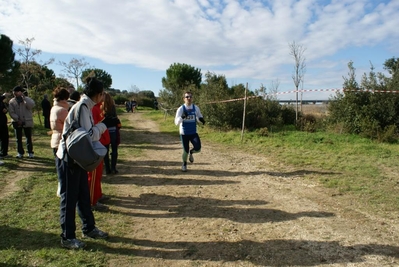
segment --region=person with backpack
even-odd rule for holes
[[[196,128],[197,121],[202,123],[204,126],[205,121],[198,106],[194,105],[192,101],[193,97],[192,92],[186,91],[183,96],[184,104],[178,108],[176,113],[175,120],[175,124],[179,126],[180,138],[182,143],[183,149],[182,158],[183,164],[181,168],[183,172],[187,172],[187,157],[192,164],[194,161],[193,153],[197,153],[201,151],[201,143],[200,138],[197,132],[197,126]],[[194,147],[190,150],[189,146],[190,142]]]
[[[65,138],[63,137],[60,142],[57,152],[57,169],[60,174],[61,190],[60,210],[61,240],[61,246],[70,249],[79,249],[85,247],[85,243],[76,238],[76,227],[75,220],[77,208],[82,224],[83,238],[106,239],[109,234],[95,227],[95,221],[90,202],[90,193],[88,183],[87,171],[73,161],[74,160],[67,154]],[[106,130],[109,123],[105,118],[102,122],[94,124],[91,110],[98,102],[102,101],[104,89],[103,83],[94,77],[87,77],[84,90],[79,102],[73,105],[64,122],[63,136],[67,136],[73,122],[77,121],[79,125],[87,131],[92,141],[99,141],[101,136]]]

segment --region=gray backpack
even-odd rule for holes
[[[83,169],[89,172],[95,170],[98,165],[100,164],[107,152],[107,149],[98,141],[92,141],[88,132],[84,128],[80,126],[79,119],[82,105],[88,106],[86,104],[78,102],[76,105],[81,105],[75,108],[75,112],[73,121],[71,123],[69,128],[63,136],[66,146],[66,151],[70,158]]]

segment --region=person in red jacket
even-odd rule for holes
[[[88,179],[90,194],[90,198],[92,210],[101,211],[105,211],[109,209],[109,207],[98,201],[102,198],[103,194],[102,195],[101,181],[103,170],[103,160],[94,171],[88,173]],[[101,122],[104,118],[104,113],[102,108],[103,100],[94,106],[92,110],[92,113],[94,124]],[[110,143],[110,137],[108,129],[101,135],[100,141],[104,146],[108,146]]]

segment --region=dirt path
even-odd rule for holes
[[[143,118],[140,113],[121,115],[128,117],[134,127],[134,144],[120,146],[122,150],[134,145],[144,150],[140,157],[121,156],[120,175],[107,179],[116,190],[117,211],[132,216],[132,230],[126,238],[134,240],[137,258],[137,266],[399,266],[398,227],[397,221],[378,218],[360,211],[357,200],[336,194],[302,178],[305,173],[312,174],[310,170],[291,170],[287,172],[279,172],[278,164],[270,162],[267,158],[250,155],[205,142],[201,153],[195,155],[195,163],[189,164],[187,173],[181,172],[181,145],[177,135],[173,137],[159,133],[157,125]],[[329,172],[320,173],[328,177]]]

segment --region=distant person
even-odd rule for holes
[[[154,108],[156,110],[158,110],[158,102],[155,98],[154,100],[154,104],[153,102]]]
[[[134,100],[136,99],[132,99],[131,102],[131,112],[133,113],[137,107],[137,101]]]
[[[20,86],[17,86],[13,88],[14,99],[13,97],[9,102],[9,114],[12,119],[12,123],[15,133],[17,144],[17,151],[18,153],[16,157],[20,159],[23,158],[25,151],[23,147],[22,140],[22,132],[23,130],[26,138],[26,145],[28,152],[28,158],[34,158],[33,144],[32,139],[32,129],[34,125],[33,121],[33,117],[32,110],[35,105],[34,100],[27,96],[22,92],[26,91]]]
[[[74,90],[73,92],[72,90],[72,94],[71,92],[69,98],[67,101],[69,105],[69,109],[75,104],[79,101],[81,96],[79,92]]]
[[[104,112],[104,116],[111,119],[112,123],[108,128],[110,136],[111,154],[110,151],[110,145],[106,146],[107,148],[107,153],[104,159],[104,163],[106,170],[106,174],[118,174],[119,172],[116,167],[118,156],[118,140],[119,128],[121,127],[120,122],[117,116],[115,103],[110,94],[106,93],[105,92],[103,108]],[[111,160],[110,162],[109,155],[111,155]]]
[[[197,153],[201,151],[201,143],[200,138],[197,132],[197,128],[196,125],[198,121],[205,125],[205,121],[202,115],[198,106],[194,105],[192,101],[193,97],[191,92],[188,91],[183,94],[184,104],[178,108],[175,118],[175,124],[179,126],[180,138],[182,143],[183,149],[182,158],[183,164],[181,168],[183,172],[187,172],[187,157],[192,164],[194,161],[193,153]],[[189,145],[190,141],[194,148],[190,150]]]
[[[6,94],[4,94],[0,96],[0,159],[10,156],[8,154],[9,142],[8,119],[7,118],[8,109],[4,101],[6,97]]]
[[[68,90],[62,87],[56,87],[53,92],[54,99],[53,100],[53,106],[50,112],[50,125],[52,132],[51,138],[50,145],[53,150],[53,153],[55,157],[55,164],[57,171],[59,170],[57,166],[56,154],[58,149],[59,144],[62,137],[64,122],[68,114],[69,109],[69,105],[67,101],[69,97],[69,93]],[[57,173],[58,181],[57,196],[60,197],[60,190],[61,190],[60,186],[61,180],[60,181],[61,174]]]
[[[126,100],[125,105],[126,112],[130,112],[131,110],[131,101],[127,101]]]
[[[44,118],[44,126],[45,128],[50,129],[50,116],[51,104],[49,100],[48,99],[47,94],[45,94],[41,103],[42,110],[42,114]]]
[[[61,237],[61,246],[70,249],[79,249],[85,247],[85,243],[76,238],[76,225],[75,223],[76,209],[81,220],[82,226],[83,237],[106,239],[109,233],[102,231],[95,226],[95,221],[90,202],[90,196],[87,172],[72,160],[66,153],[65,142],[64,137],[60,142],[57,152],[57,163],[58,171],[61,175],[60,225],[62,230]],[[95,104],[102,101],[104,87],[102,82],[97,79],[89,76],[86,80],[84,92],[77,104],[73,105],[64,123],[63,135],[69,129],[70,125],[75,118],[75,109],[80,107],[79,117],[75,119],[79,121],[80,126],[90,133],[91,141],[98,141],[107,128],[107,120],[94,125],[91,111]]]

